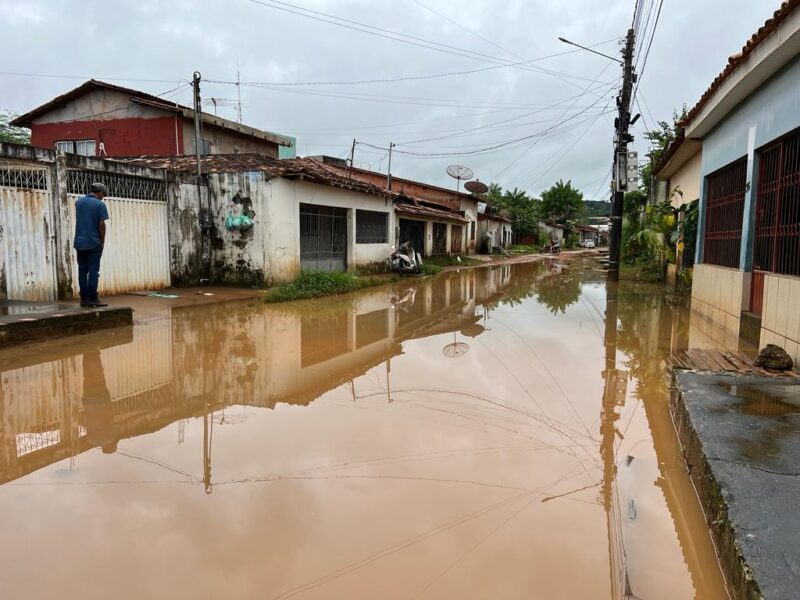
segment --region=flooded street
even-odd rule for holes
[[[606,276],[592,259],[577,259],[453,271],[432,279],[405,281],[340,298],[276,305],[246,301],[180,309],[164,314],[137,312],[135,326],[0,354],[0,510],[4,514],[0,547],[0,580],[5,598],[574,598],[727,598],[704,518],[680,456],[668,409],[667,357],[703,335],[691,329],[688,311],[671,305],[658,287],[624,284],[616,292],[617,327],[606,328]]]

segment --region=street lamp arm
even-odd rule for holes
[[[590,48],[573,42],[566,39],[562,37],[558,37],[559,41],[567,44],[572,45],[585,50],[592,53],[599,55],[622,64],[624,64],[622,60],[597,51]]]

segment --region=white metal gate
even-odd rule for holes
[[[0,286],[5,280],[5,294],[7,298],[17,300],[51,301],[56,299],[55,238],[49,188],[49,174],[47,169],[16,166],[0,166],[0,244]]]
[[[110,197],[104,199],[110,216],[107,223],[106,240],[101,265],[98,294],[108,295],[137,290],[156,290],[170,287],[170,267],[167,205],[166,201]],[[75,214],[75,202],[81,195],[69,194],[71,231],[74,232]],[[78,297],[77,260],[73,252],[73,296]]]

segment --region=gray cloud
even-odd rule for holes
[[[468,164],[480,179],[539,193],[559,178],[570,179],[589,196],[607,196],[601,185],[610,170],[612,114],[601,115],[602,107],[614,108],[612,85],[620,76],[619,67],[589,53],[575,52],[533,64],[566,76],[512,67],[492,68],[474,73],[435,78],[357,85],[286,86],[282,89],[242,86],[244,120],[253,126],[297,136],[299,153],[345,156],[354,138],[383,148],[395,141],[399,150],[417,152],[465,152],[546,131],[559,121],[572,117],[551,135],[488,152],[459,156],[423,157],[398,154],[393,157],[393,173],[447,186],[453,185],[443,171],[449,163]],[[206,80],[233,81],[238,64],[243,81],[280,83],[345,81],[407,77],[497,67],[489,58],[457,56],[357,32],[241,0],[152,0],[140,2],[0,0],[0,35],[5,45],[0,71],[148,81],[118,81],[157,95],[180,86],[173,98],[189,104],[192,96],[186,82],[197,69]],[[624,35],[632,17],[633,1],[475,0],[419,0],[477,35],[472,34],[412,0],[293,0],[296,5],[511,62],[569,51],[556,38],[560,35],[588,45]],[[640,89],[647,108],[642,125],[670,118],[674,107],[695,102],[726,62],[777,7],[777,0],[736,1],[724,0],[666,0]],[[21,113],[80,83],[80,79],[2,76],[2,107]],[[386,169],[385,152],[359,145],[355,160],[364,167]],[[205,82],[203,97],[235,98],[236,90],[231,84]],[[609,86],[542,111],[545,106],[580,94],[596,80]],[[451,134],[499,122],[494,128],[458,135]],[[637,123],[635,146],[642,152],[646,149]],[[408,146],[409,141],[450,135],[444,138]],[[222,107],[219,114],[234,118],[234,108]],[[614,41],[597,49],[614,54]]]

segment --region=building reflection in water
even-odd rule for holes
[[[183,421],[193,418],[204,418],[203,474],[206,492],[212,491],[213,424],[232,418],[224,409],[235,405],[272,408],[279,403],[306,405],[327,391],[347,383],[356,395],[353,380],[381,363],[385,364],[387,400],[391,401],[391,359],[402,353],[404,341],[448,333],[474,338],[482,333],[494,305],[533,294],[532,278],[525,278],[526,287],[512,286],[510,265],[495,268],[463,270],[428,280],[411,280],[347,297],[283,305],[222,304],[209,307],[174,310],[170,318],[152,321],[111,335],[91,336],[75,340],[74,345],[21,359],[8,353],[0,354],[0,485],[96,447],[107,453],[115,452],[118,441],[156,431],[178,421],[178,443],[182,442]],[[531,267],[546,275],[544,267]]]

